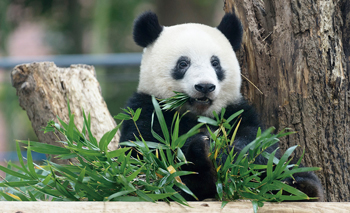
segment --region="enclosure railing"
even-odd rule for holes
[[[141,61],[142,53],[115,53],[113,54],[98,54],[94,55],[94,54],[60,55],[43,56],[27,57],[6,57],[0,58],[0,68],[11,69],[17,65],[27,63],[40,62],[47,61],[54,62],[57,66],[62,67],[68,67],[72,64],[84,64],[96,66],[105,66],[122,67],[139,66]]]

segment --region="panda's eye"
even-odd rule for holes
[[[217,67],[220,66],[220,62],[218,60],[215,60],[211,61],[211,63],[213,67]]]
[[[188,67],[189,65],[189,63],[187,61],[183,60],[184,61],[179,61],[178,66],[179,69],[184,69]]]

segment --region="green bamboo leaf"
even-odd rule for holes
[[[245,111],[243,110],[241,110],[231,115],[226,121],[228,123],[229,123],[234,119],[240,115]]]
[[[103,196],[102,196],[97,192],[96,191],[96,190],[85,184],[80,182],[76,182],[76,185],[81,189],[85,190],[88,196],[90,201],[101,201],[103,200]],[[65,192],[67,192],[71,195],[70,197],[74,199],[76,199],[74,195],[67,191]]]
[[[45,185],[49,185],[48,184],[51,179],[52,175],[50,174],[48,175],[47,176],[44,180],[44,181],[41,182]]]
[[[59,159],[63,160],[70,159],[78,157],[79,156],[75,153],[68,153],[70,154],[65,154],[57,155],[56,158]]]
[[[81,150],[76,150],[78,153],[84,156],[95,157],[101,157],[105,156],[99,151],[95,150],[89,150],[79,149]]]
[[[84,121],[85,124],[88,132],[88,137],[92,145],[97,148],[98,146],[97,140],[96,139],[93,135],[91,131],[91,118],[90,114],[88,114],[88,118],[87,119],[85,113],[83,113]]]
[[[106,199],[109,201],[115,199],[115,198],[123,196],[131,193],[137,190],[125,190],[127,191],[122,191],[115,193],[111,195]]]
[[[156,201],[166,199],[164,198],[168,198],[174,195],[175,194],[177,193],[175,191],[174,193],[170,193],[154,194],[147,194],[147,196],[151,198],[151,199]]]
[[[51,162],[48,164],[50,165],[50,169],[55,169],[55,170],[60,172],[61,173],[65,173],[73,177],[73,179],[77,179],[78,177],[78,175],[74,172],[72,171],[71,167],[68,166],[70,165],[62,165]]]
[[[10,196],[4,192],[0,190],[0,195],[8,201],[21,201],[18,199],[16,199],[11,196]]]
[[[219,179],[216,184],[216,187],[220,202],[221,200],[222,202],[223,194],[223,186],[221,181]]]
[[[40,192],[49,196],[51,196],[55,198],[59,198],[63,195],[61,193],[54,189],[46,188],[48,187],[40,188],[42,187],[33,186],[33,189],[34,187],[37,191],[41,191]]]
[[[186,158],[184,154],[180,148],[177,148],[177,150],[176,148],[177,158],[181,160],[182,162],[187,163],[187,162]]]
[[[222,201],[221,208],[222,209],[230,202],[228,201]]]
[[[152,96],[152,101],[158,120],[158,121],[161,127],[164,138],[165,136],[165,141],[167,145],[170,145],[170,138],[168,129],[164,117],[157,100],[156,100],[154,96]]]
[[[0,183],[0,187],[4,187],[8,186],[13,187],[18,187],[29,186],[37,184],[40,181],[36,180],[32,180],[28,181],[20,181],[6,182],[2,182]]]
[[[197,120],[198,122],[208,124],[215,126],[218,126],[218,122],[210,118],[203,116],[199,116],[199,118]]]
[[[155,200],[151,198],[151,197],[140,190],[137,190],[136,193],[138,196],[146,201],[153,202],[155,202]]]
[[[23,179],[28,180],[33,180],[33,177],[27,176],[23,174],[19,173],[7,168],[0,165],[0,170],[6,173],[7,174]]]
[[[55,122],[55,127],[59,130],[64,131],[62,130],[67,130],[68,128],[68,124],[67,124],[57,116],[57,118],[60,123],[62,127],[62,128],[57,124]]]
[[[175,193],[172,197],[171,195],[171,199],[183,205],[188,206],[189,206],[187,202],[179,193]],[[169,186],[165,186],[164,189],[165,192],[168,193],[172,193],[176,192],[173,188]]]
[[[64,196],[69,199],[74,201],[78,201],[79,199],[77,198],[63,186],[62,185],[58,180],[55,180],[55,186],[58,191]]]
[[[170,147],[160,143],[154,142],[145,141],[145,142],[147,145],[147,147],[153,149],[157,149],[161,147],[163,149],[170,149]],[[133,147],[145,147],[144,143],[141,141],[137,141],[133,142],[123,142],[119,143],[119,145]],[[129,147],[128,149],[130,149]]]
[[[130,148],[119,148],[119,149],[112,151],[106,153],[108,154],[106,154],[108,158],[115,158],[125,154],[126,151],[130,150]],[[124,146],[126,145],[125,142],[119,144]]]
[[[18,192],[15,192],[12,194],[20,198],[21,201],[29,201],[28,197],[24,196],[23,194]]]
[[[273,161],[276,153],[278,149],[278,148],[274,150],[270,155],[269,160],[268,158],[267,169],[267,181],[270,180],[272,180],[273,176]]]
[[[175,182],[175,185],[183,191],[188,194],[195,198],[197,201],[198,199],[195,195],[186,185],[181,183]]]
[[[279,188],[296,196],[300,199],[298,200],[306,200],[310,199],[306,194],[295,188],[286,184],[281,182],[282,181],[274,181],[273,183],[276,187],[280,187]]]
[[[83,181],[84,176],[85,178],[85,168],[83,168],[77,180],[77,181],[82,183]]]
[[[72,144],[72,143],[74,140],[74,130],[75,126],[74,121],[74,114],[71,114],[69,120],[68,129],[67,127],[67,132],[66,136],[68,140],[67,139],[68,144]]]
[[[28,142],[27,153],[27,164],[30,174],[34,179],[38,179],[38,177],[35,171],[34,164],[32,157],[31,152],[30,142]]]
[[[126,178],[127,181],[130,182],[134,180],[137,176],[138,175],[140,174],[141,170],[142,170],[144,165],[143,164],[140,168],[127,177]]]
[[[106,139],[107,144],[106,142],[104,149],[101,149],[106,151],[108,150],[107,148],[110,143],[115,136],[117,132],[120,128],[123,122],[122,120],[114,129],[110,131],[107,138]]]
[[[130,202],[143,202],[146,200],[140,197],[130,196],[120,196],[113,199],[115,201]],[[154,202],[153,200],[152,202]]]
[[[254,213],[257,213],[258,211],[258,206],[259,208],[258,201],[252,200],[251,203],[252,201],[253,209]]]
[[[293,174],[302,172],[306,172],[317,171],[321,169],[322,168],[316,167],[304,167],[298,168],[296,167],[291,170],[285,171],[287,172],[282,173],[282,175],[277,178],[282,179],[284,179],[288,177],[291,177]]]
[[[24,164],[23,157],[21,153],[20,147],[18,141],[16,141],[16,149],[18,158],[20,163],[22,167],[22,172],[23,170],[26,174],[30,175],[30,173],[27,169]]]
[[[302,159],[303,158],[305,153],[305,149],[303,149],[303,152],[298,161],[296,165],[296,167],[299,167],[301,163]]]
[[[278,175],[282,173],[283,169],[282,167],[284,164],[288,159],[293,152],[298,146],[299,145],[294,145],[296,146],[293,146],[289,148],[288,148],[279,161],[279,162],[276,166],[276,168],[274,172],[274,175]]]
[[[260,137],[261,135],[261,128],[259,126],[256,138]]]
[[[29,191],[27,191],[29,196],[30,196],[30,201],[37,201],[36,197],[34,197],[36,196],[32,194],[31,191],[27,190]]]
[[[27,141],[22,140],[18,140],[18,142],[25,143],[23,144],[29,145],[30,142],[31,150],[32,150],[39,153],[48,154],[53,154],[57,155],[64,154],[70,154],[71,152],[69,149],[57,146],[47,144],[39,142]]]
[[[220,122],[220,120],[218,114],[217,115],[216,111],[214,111],[212,112],[214,116],[218,123]]]
[[[141,108],[138,108],[135,112],[135,114],[133,116],[133,121],[137,122],[136,121],[138,120],[141,113]]]
[[[107,148],[106,143],[107,145],[107,139],[110,132],[108,132],[104,134],[100,140],[99,145],[100,150],[102,151],[106,151],[106,146]]]
[[[120,113],[116,116],[114,116],[114,119],[121,120],[128,120],[132,119],[130,115],[124,113]]]
[[[178,142],[177,139],[179,136],[179,132],[180,120],[179,115],[177,112],[174,116],[174,118],[176,118],[173,130],[172,137],[172,144],[171,142],[172,149],[176,149],[174,148],[177,147],[178,144],[176,143]]]

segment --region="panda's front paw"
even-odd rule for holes
[[[205,170],[210,168],[214,166],[213,165],[208,156],[209,156],[210,146],[210,140],[208,136],[202,133],[200,133],[190,138],[186,143],[186,147],[184,151],[187,160],[193,163],[194,167],[197,169],[201,168]]]
[[[182,176],[181,178],[183,181],[198,198],[200,200],[207,198],[214,198],[216,193],[216,188],[215,184],[216,180],[216,172],[213,164],[209,158],[210,144],[210,140],[208,136],[203,133],[200,133],[188,139],[183,149],[187,161],[191,162],[191,163],[183,165],[182,168],[184,171],[193,171],[197,174]],[[180,193],[188,202],[194,198],[185,193]]]
[[[320,202],[324,201],[324,197],[323,188],[317,176],[312,172],[303,172],[301,173],[297,173],[293,175],[294,179],[292,178],[288,178],[284,180],[287,184],[303,192],[311,198],[316,198],[318,199],[303,200],[306,201],[313,201]]]

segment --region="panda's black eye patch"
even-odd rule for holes
[[[216,72],[219,82],[220,81],[224,80],[225,76],[224,70],[222,69],[219,58],[216,56],[212,56],[210,60],[212,66]]]
[[[189,57],[185,56],[181,56],[178,60],[175,67],[172,71],[172,77],[177,80],[179,80],[183,78],[187,70],[190,66],[191,65],[191,61],[190,61]]]

